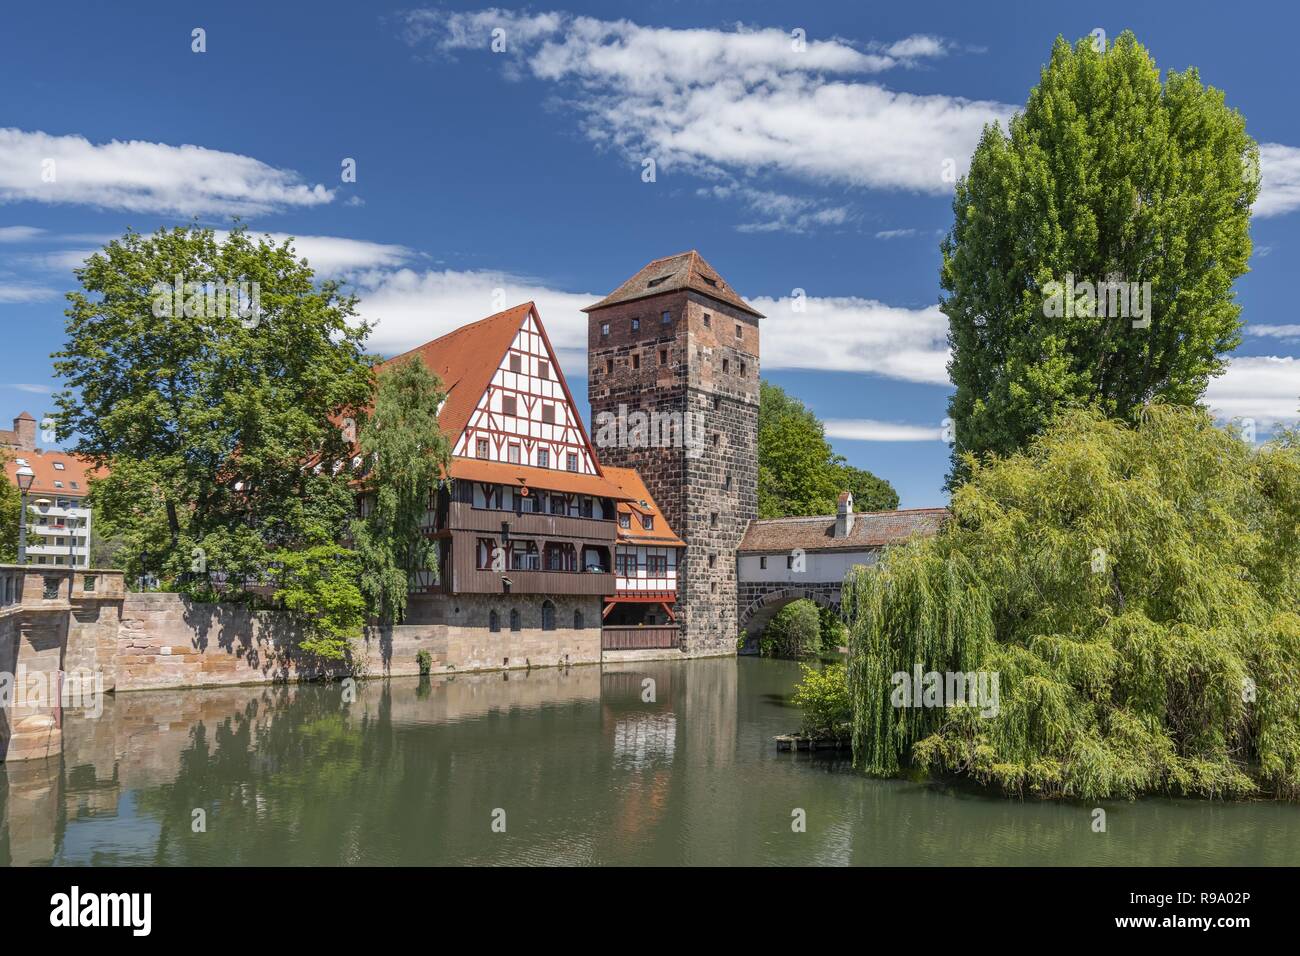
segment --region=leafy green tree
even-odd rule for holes
[[[353,320],[356,302],[331,281],[320,282],[288,241],[255,240],[240,226],[220,240],[213,230],[192,226],[143,235],[129,231],[90,258],[76,273],[82,289],[68,295],[66,341],[54,364],[67,387],[58,396],[57,431],[61,439],[77,436],[72,452],[112,471],[98,486],[110,531],[127,542],[126,567],[137,573],[156,573],[170,581],[221,570],[235,577],[262,577],[275,552],[340,540],[354,509],[349,482],[350,444],[330,422],[357,415],[370,400],[371,372],[361,347],[369,328]]]
[[[21,513],[21,495],[17,487],[5,475],[0,488],[0,563],[16,563],[17,556],[18,531]],[[0,452],[0,469],[4,466],[12,456],[6,452]]]
[[[889,774],[908,764],[939,768],[1014,792],[1091,799],[1157,792],[1235,797],[1264,792],[1293,799],[1300,795],[1300,448],[1289,440],[1258,449],[1214,424],[1202,409],[1153,404],[1132,424],[1103,418],[1094,410],[1068,410],[1024,451],[982,462],[968,457],[969,479],[952,495],[952,520],[941,534],[891,549],[875,569],[855,569],[846,580],[855,763],[871,772]],[[984,696],[964,706],[920,706],[898,693],[913,670],[985,678]]]
[[[438,544],[423,533],[427,511],[433,507],[439,482],[450,462],[450,444],[438,424],[437,414],[444,397],[440,382],[417,355],[379,374],[374,409],[360,436],[361,456],[371,465],[365,481],[366,515],[353,521],[353,538],[362,563],[361,588],[374,615],[384,624],[399,623],[404,618],[410,581],[417,570],[438,571]]]
[[[286,550],[278,553],[273,575],[276,585],[275,600],[303,623],[305,635],[298,645],[304,650],[330,660],[345,660],[352,648],[352,641],[361,634],[365,621],[366,602],[358,583],[361,571],[357,555],[349,549],[333,544],[323,544],[300,550]]]
[[[1086,38],[1073,47],[1059,37],[1025,107],[1005,132],[996,125],[986,128],[965,176],[956,185],[953,226],[942,244],[942,309],[949,318],[950,371],[956,390],[948,405],[956,436],[950,486],[965,477],[961,452],[1006,454],[1022,447],[1063,408],[1095,404],[1107,417],[1125,417],[1149,401],[1195,404],[1241,338],[1232,282],[1248,269],[1250,209],[1258,191],[1258,151],[1239,112],[1226,107],[1222,91],[1203,85],[1195,68],[1169,73],[1165,82],[1147,51],[1127,31],[1102,53]],[[1117,288],[1101,296],[1061,291],[1051,283],[1101,283],[1112,279],[1150,289],[1124,307]]]
[[[763,655],[788,658],[813,657],[821,652],[821,636],[819,608],[812,600],[801,599],[789,603],[775,614],[760,639],[760,649]]]
[[[758,444],[758,493],[760,518],[829,514],[834,512],[839,493],[845,489],[853,491],[856,511],[891,510],[898,507],[898,496],[890,484],[867,471],[848,466],[842,457],[835,454],[825,437],[823,425],[809,409],[778,386],[763,381],[761,385]]]

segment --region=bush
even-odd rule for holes
[[[417,654],[417,663],[420,675],[425,676],[429,675],[432,670],[432,658],[430,653],[426,650],[422,649]]]
[[[778,611],[763,633],[760,643],[761,652],[764,656],[792,658],[811,657],[820,653],[821,649],[819,609],[814,602],[805,599],[795,601]]]
[[[847,682],[847,670],[844,664],[833,664],[819,670],[808,664],[800,664],[804,676],[792,695],[792,701],[803,710],[802,730],[804,734],[815,737],[848,737],[852,718],[851,702]]]

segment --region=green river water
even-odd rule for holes
[[[1105,803],[1107,832],[1092,832],[1092,805],[1005,799],[937,782],[871,779],[854,772],[845,756],[777,753],[771,737],[798,727],[798,713],[787,700],[799,672],[793,663],[741,658],[361,682],[348,702],[343,684],[130,693],[107,698],[101,717],[65,714],[62,758],[0,767],[0,864],[225,865],[554,864],[599,865],[983,865],[1294,865],[1300,862],[1300,806],[1266,802],[1234,804],[1164,799]],[[796,810],[807,820],[805,833],[791,828]]]

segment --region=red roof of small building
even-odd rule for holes
[[[669,547],[684,547],[685,543],[676,535],[651,495],[638,472],[634,469],[604,466],[605,476],[618,485],[627,497],[617,505],[619,513],[630,515],[629,528],[618,527],[618,541],[622,543]],[[641,519],[648,515],[654,518],[652,529],[646,530]]]
[[[937,533],[950,515],[946,507],[889,511],[853,513],[853,529],[846,537],[834,537],[836,515],[751,520],[739,547],[740,552],[763,553],[787,553],[797,548],[807,551],[842,550],[869,550],[903,542],[915,536],[931,536]]]
[[[56,496],[73,498],[86,496],[89,492],[89,479],[93,476],[103,477],[107,470],[96,470],[90,462],[59,450],[29,451],[6,451],[5,472],[11,484],[17,487],[16,474],[21,461],[25,461],[35,474],[29,494]],[[56,481],[61,483],[62,487],[55,486]]]

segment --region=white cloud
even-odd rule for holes
[[[1260,144],[1260,193],[1253,208],[1254,215],[1266,217],[1288,213],[1300,207],[1300,148],[1273,143]]]
[[[285,233],[266,233],[250,230],[250,236],[256,240],[267,234],[277,245],[291,238],[295,252],[299,258],[306,258],[318,277],[334,278],[352,275],[364,271],[397,267],[418,258],[418,254],[404,246],[331,236],[293,235]],[[21,261],[32,266],[53,271],[68,271],[81,267],[87,258],[101,250],[82,248],[23,256]],[[228,234],[227,230],[214,230],[219,241],[224,241]]]
[[[842,226],[851,219],[850,212],[847,206],[831,206],[819,200],[734,184],[697,189],[696,194],[704,197],[739,200],[758,219],[735,226],[738,231],[744,233],[781,232],[791,234],[805,234],[824,227]]]
[[[1284,340],[1292,340],[1300,338],[1300,325],[1294,324],[1248,324],[1243,331],[1245,335],[1260,337],[1274,338]]]
[[[1215,416],[1223,419],[1250,418],[1255,420],[1257,427],[1264,429],[1276,422],[1295,422],[1300,415],[1300,360],[1287,356],[1241,356],[1230,359],[1226,373],[1210,381],[1204,400]]]
[[[938,425],[933,427],[885,422],[871,419],[829,419],[824,422],[827,437],[849,440],[887,442],[942,441],[942,428]]]
[[[49,300],[57,297],[60,293],[56,290],[24,282],[14,283],[0,281],[0,303],[25,303]]]
[[[378,323],[368,342],[371,350],[390,357],[449,332],[461,326],[530,300],[536,302],[547,332],[563,367],[585,375],[587,344],[587,316],[579,310],[601,299],[601,294],[557,291],[535,280],[501,271],[421,271],[403,269],[360,275],[356,281],[361,299],[360,312],[363,319]]]
[[[889,240],[897,238],[911,238],[918,235],[918,230],[913,228],[903,228],[901,229],[883,230],[875,233],[875,238],[885,240]]]
[[[814,181],[941,194],[951,190],[951,177],[945,177],[945,162],[961,175],[985,123],[1009,120],[1013,106],[946,95],[912,95],[851,78],[909,66],[944,53],[947,45],[936,37],[918,36],[861,50],[840,39],[809,39],[803,51],[795,50],[790,35],[780,29],[690,30],[644,27],[625,20],[607,21],[556,12],[534,16],[496,9],[474,13],[416,12],[406,15],[406,39],[417,47],[430,43],[439,51],[490,50],[493,29],[505,30],[509,75],[570,84],[573,93],[565,101],[579,110],[585,134],[600,147],[612,147],[637,164],[650,155],[662,170],[680,169],[713,177],[729,171],[778,171]]]
[[[330,202],[335,193],[321,185],[308,186],[294,171],[278,169],[248,156],[191,145],[176,146],[142,141],[116,141],[95,145],[79,135],[52,135],[42,132],[0,127],[0,203],[25,201],[80,204],[134,212],[184,215],[255,215],[290,207],[308,207]]]
[[[8,383],[5,387],[35,394],[52,394],[52,389],[48,386],[36,384],[20,383]]]
[[[761,322],[763,368],[790,368],[871,373],[905,381],[948,386],[947,318],[934,306],[922,309],[897,308],[874,300],[855,297],[806,298],[803,312],[795,311],[795,302],[790,296],[778,300],[762,297],[749,300],[756,309],[768,317]]]
[[[14,243],[30,241],[39,237],[46,231],[37,227],[25,226],[7,226],[0,228],[0,243]]]

